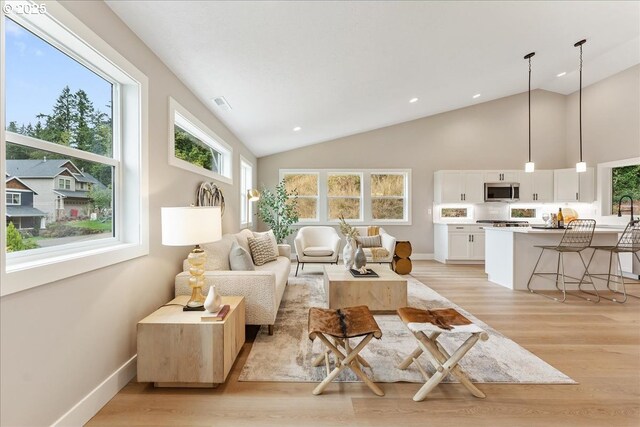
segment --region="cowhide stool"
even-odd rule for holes
[[[371,367],[359,354],[372,338],[380,339],[382,335],[381,331],[373,316],[366,305],[338,309],[310,308],[308,322],[309,337],[312,341],[317,337],[328,348],[314,360],[313,366],[319,366],[324,362],[326,366],[327,376],[313,391],[313,395],[318,395],[346,368],[350,368],[377,396],[383,396],[384,392],[361,370],[360,365]],[[334,369],[330,370],[329,356],[331,352],[335,355],[336,361]],[[364,337],[355,347],[350,346],[349,338]]]
[[[485,340],[489,339],[487,333],[459,313],[454,308],[425,310],[407,307],[397,309],[399,316],[418,341],[418,348],[405,359],[397,368],[403,370],[415,363],[426,382],[413,397],[413,401],[421,401],[451,372],[475,397],[484,398],[485,394],[476,387],[467,377],[463,370],[457,365],[465,355],[480,339]],[[442,334],[466,334],[470,335],[459,348],[450,356],[438,341],[438,337]],[[424,352],[436,371],[430,378],[417,359]]]

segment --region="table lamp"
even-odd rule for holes
[[[188,256],[189,270],[189,284],[192,290],[191,297],[184,308],[185,311],[204,311],[205,297],[201,291],[204,284],[204,266],[206,259],[206,255],[199,245],[220,240],[222,236],[221,215],[221,208],[217,206],[198,207],[192,206],[190,207],[162,207],[161,212],[162,234],[162,244],[169,246],[185,246],[196,245]]]
[[[259,191],[256,189],[249,189],[248,191],[247,189],[246,200],[246,213],[247,229],[252,221],[251,220],[249,208],[250,206],[250,202],[254,202],[259,200],[261,195]]]

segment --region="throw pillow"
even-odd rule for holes
[[[275,261],[277,258],[279,252],[275,251],[270,238],[266,236],[252,237],[248,237],[248,243],[250,248],[253,261],[256,266],[261,266],[268,262]]]
[[[265,236],[269,237],[270,240],[274,249],[275,253],[278,254],[278,245],[277,241],[273,232],[273,230],[269,230],[266,232],[253,232],[253,237],[258,237]]]
[[[382,246],[381,240],[381,236],[379,235],[375,235],[377,236],[360,236],[356,237],[357,242],[362,245],[363,248],[380,247]]]
[[[229,261],[231,270],[236,271],[252,271],[256,269],[254,265],[250,254],[236,242],[233,242],[229,255]]]

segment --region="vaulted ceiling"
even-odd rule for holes
[[[640,2],[583,1],[551,2],[383,2],[354,1],[334,2],[260,1],[216,2],[188,1],[106,1],[109,6],[258,157],[443,112],[526,91],[528,66],[522,56],[534,50],[532,87],[567,94],[578,89],[579,50],[572,45],[584,37],[584,80],[585,86],[640,63]],[[217,108],[211,99],[224,96],[233,109],[227,111]]]

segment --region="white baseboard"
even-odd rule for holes
[[[137,366],[136,360],[137,354],[125,363],[75,405],[71,409],[51,425],[54,426],[76,426],[83,425],[89,421],[103,407],[125,386],[136,376]]]

